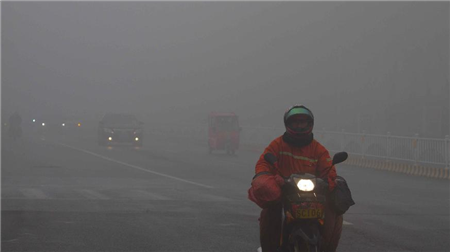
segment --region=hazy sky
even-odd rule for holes
[[[57,113],[88,113],[99,114],[109,111],[126,111],[161,120],[193,121],[203,119],[209,111],[235,111],[246,122],[282,126],[282,114],[287,107],[296,103],[303,103],[314,110],[319,126],[334,124],[336,119],[349,118],[358,113],[373,118],[382,114],[386,116],[388,106],[428,94],[435,95],[443,110],[448,109],[449,3],[400,2],[396,3],[374,2],[136,2],[2,2],[2,111],[13,111],[17,108],[24,114]]]

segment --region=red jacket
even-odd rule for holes
[[[268,152],[274,154],[277,158],[277,163],[281,174],[286,177],[290,176],[292,174],[301,172],[313,174],[323,179],[328,182],[330,191],[334,189],[335,186],[336,170],[334,166],[332,166],[332,160],[327,149],[314,139],[312,141],[309,145],[299,147],[291,145],[283,141],[282,135],[271,142],[266,148],[257,163],[255,168],[256,174],[263,172],[270,172],[273,174],[277,174],[268,162],[264,158],[264,154]]]

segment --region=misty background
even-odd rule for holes
[[[106,112],[133,112],[148,124],[174,124],[193,123],[206,124],[207,114],[212,111],[234,112],[238,114],[242,125],[251,126],[283,127],[282,117],[285,110],[293,104],[300,103],[310,108],[316,116],[316,129],[372,133],[376,134],[415,135],[441,138],[449,133],[449,2],[444,2],[207,2],[1,2],[2,46],[2,121],[15,111],[19,111],[24,120],[45,115],[69,115],[96,121]]]

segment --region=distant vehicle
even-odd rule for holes
[[[58,126],[66,130],[69,129],[76,129],[81,128],[82,124],[83,123],[79,120],[70,119],[66,119],[61,121]]]
[[[22,119],[18,113],[16,112],[10,116],[8,122],[9,120],[8,128],[8,132],[10,137],[14,140],[15,140],[21,137],[22,135],[22,129],[21,122],[22,124]]]
[[[8,131],[9,137],[15,141],[16,140],[22,137],[22,127],[19,125],[15,126],[9,126]]]
[[[58,124],[61,120],[59,116],[55,116],[51,115],[52,116],[39,116],[35,118],[32,119],[33,132],[39,136],[43,136],[57,134],[61,133],[61,130]]]
[[[98,132],[98,145],[104,146],[115,143],[130,143],[136,146],[143,146],[143,138],[144,134],[143,129],[143,123],[137,120],[135,116],[131,114],[119,113],[108,113],[103,117],[99,123]]]
[[[45,116],[34,118],[32,120],[33,127],[37,130],[37,133],[44,134],[59,134],[71,132],[77,132],[81,128],[82,124],[81,120],[79,120],[62,116],[56,116]]]
[[[239,147],[239,141],[241,128],[239,127],[238,118],[237,114],[231,113],[217,113],[213,112],[208,115],[208,149],[210,154],[215,150],[225,150],[227,154],[235,154],[235,152]]]

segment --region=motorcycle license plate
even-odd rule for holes
[[[323,209],[297,209],[296,212],[296,218],[303,219],[321,218],[322,218],[323,214]]]

